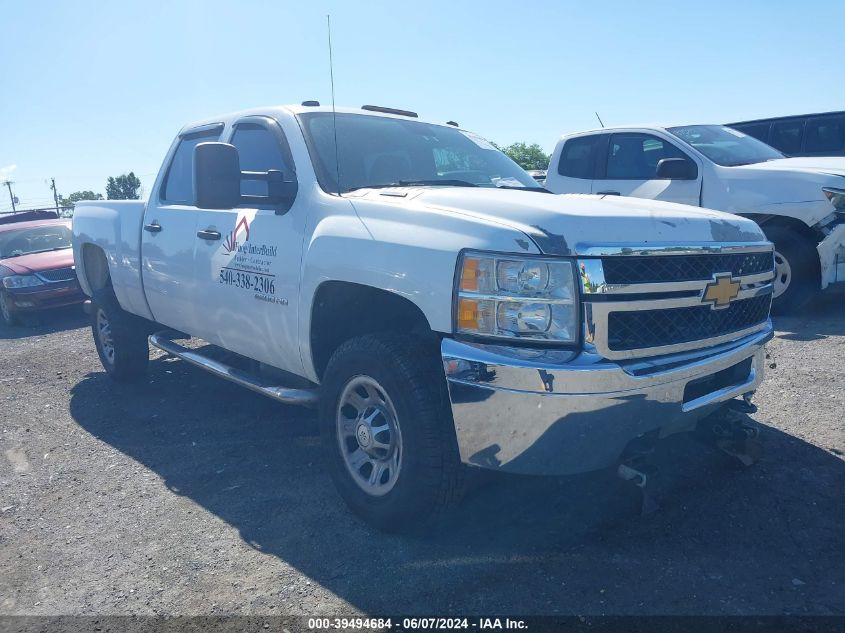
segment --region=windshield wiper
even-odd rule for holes
[[[494,188],[503,189],[524,191],[528,191],[546,193],[553,193],[546,188],[539,186],[522,186],[502,185],[498,185]]]
[[[446,186],[469,187],[477,187],[478,185],[467,181],[454,179],[431,179],[427,180],[399,180],[392,183],[382,184],[366,185],[350,188],[344,191],[349,192],[361,189],[376,189],[396,187],[427,186]]]

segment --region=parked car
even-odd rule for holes
[[[727,125],[756,138],[774,147],[788,156],[798,157],[805,156],[845,156],[845,111],[780,117],[731,123]]]
[[[77,281],[73,258],[70,220],[54,219],[28,220],[13,222],[10,215],[0,225],[0,316],[6,325],[15,325],[22,315],[47,309],[81,303],[86,299]]]
[[[528,170],[527,173],[533,178],[541,185],[544,183],[546,176],[546,170]]]
[[[676,202],[735,213],[756,221],[775,246],[776,275],[774,285],[773,311],[784,312],[800,309],[819,290],[845,281],[845,158],[786,158],[777,150],[740,131],[717,125],[689,125],[674,127],[645,126],[596,130],[562,136],[553,153],[545,187],[556,193],[587,193],[628,196]],[[742,236],[731,230],[724,231],[714,223],[713,236],[716,240]]]
[[[763,379],[764,345],[773,335],[769,312],[773,272],[772,248],[755,222],[729,214],[662,202],[553,196],[488,141],[458,127],[423,122],[412,112],[369,106],[334,110],[307,102],[302,106],[263,108],[210,119],[183,127],[165,158],[148,201],[79,201],[73,219],[75,261],[82,288],[92,299],[92,333],[103,367],[117,381],[143,378],[152,345],[212,373],[283,402],[317,406],[328,466],[340,494],[356,514],[386,530],[415,526],[459,497],[462,464],[515,473],[567,474],[612,466],[668,434],[694,429],[699,420],[726,407],[743,406]],[[188,335],[234,353],[227,361],[176,342]]]

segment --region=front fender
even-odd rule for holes
[[[519,231],[446,212],[418,214],[401,209],[373,210],[359,207],[361,214],[330,215],[321,220],[311,235],[304,252],[299,310],[301,357],[309,379],[316,380],[310,345],[310,317],[315,294],[321,284],[328,281],[348,282],[389,291],[407,299],[419,308],[434,332],[452,333],[452,295],[457,257],[461,250],[468,248],[506,252],[539,253],[538,249]]]

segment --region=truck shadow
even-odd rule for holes
[[[778,316],[773,317],[773,322],[778,337],[788,340],[801,341],[817,340],[832,335],[845,335],[845,292],[837,291],[826,292],[820,296],[802,312],[796,315]]]
[[[0,340],[7,339],[22,339],[75,329],[89,325],[90,319],[82,310],[81,306],[75,305],[23,316],[20,324],[10,327],[0,322]]]
[[[667,482],[662,491],[664,508],[654,514],[640,518],[638,494],[618,483],[611,473],[565,478],[532,478],[478,475],[463,505],[426,530],[411,536],[383,535],[366,527],[346,510],[322,467],[314,415],[306,410],[282,406],[171,359],[160,358],[151,362],[151,385],[115,386],[102,373],[90,374],[73,388],[70,411],[78,425],[159,475],[173,493],[186,496],[234,527],[249,546],[281,559],[355,607],[369,613],[611,613],[650,613],[648,597],[662,591],[680,613],[773,612],[802,609],[820,613],[845,607],[836,590],[845,580],[840,559],[845,511],[841,496],[845,463],[835,455],[767,426],[763,433],[768,452],[752,470],[683,436],[666,440],[655,457]]]

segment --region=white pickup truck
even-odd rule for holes
[[[774,286],[773,312],[784,312],[798,310],[818,291],[834,284],[845,284],[845,157],[786,158],[777,150],[742,132],[719,125],[689,125],[673,127],[640,126],[601,129],[562,136],[552,155],[544,187],[555,193],[587,193],[630,196],[688,204],[738,214],[756,221],[775,246],[776,276]]]
[[[700,419],[725,407],[746,408],[763,375],[764,344],[771,337],[772,247],[754,221],[719,212],[629,198],[551,195],[489,142],[452,124],[427,124],[410,112],[374,107],[331,109],[306,101],[302,106],[274,107],[216,117],[184,127],[173,142],[147,201],[79,202],[72,223],[77,276],[91,303],[93,337],[105,370],[117,381],[141,378],[148,366],[149,344],[281,402],[317,406],[327,463],[341,495],[356,513],[385,530],[417,524],[457,497],[465,464],[515,473],[568,474],[614,466],[633,450],[671,433],[693,430]],[[205,347],[176,342],[194,336]]]

